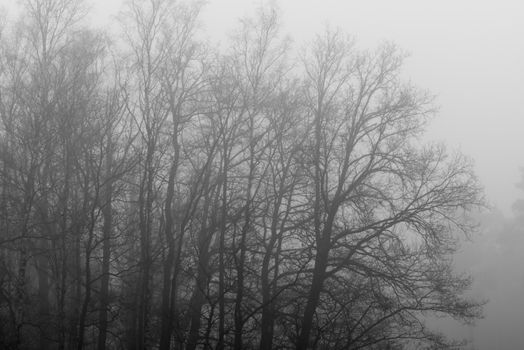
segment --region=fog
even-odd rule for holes
[[[408,0],[389,1],[385,0],[360,1],[355,4],[337,0],[287,0],[274,2],[281,11],[283,30],[291,36],[296,47],[300,48],[326,28],[339,28],[355,39],[359,47],[372,48],[384,41],[393,42],[409,54],[404,70],[406,79],[436,95],[439,111],[428,129],[428,139],[440,142],[444,142],[452,149],[458,149],[475,160],[477,174],[483,183],[490,204],[507,214],[511,214],[511,205],[520,196],[514,187],[520,180],[520,167],[524,165],[522,154],[524,143],[521,132],[524,128],[524,105],[521,100],[524,95],[524,47],[521,43],[524,27],[521,17],[524,6],[519,0],[479,1],[474,0],[427,2]],[[201,17],[203,28],[213,44],[224,42],[242,17],[253,13],[265,1],[221,0],[208,0]],[[93,22],[105,26],[114,21],[123,0],[97,0],[94,9]]]
[[[475,160],[477,173],[485,187],[490,203],[509,215],[511,204],[519,197],[514,185],[520,180],[519,166],[524,165],[522,154],[524,143],[521,133],[524,128],[524,106],[521,101],[524,94],[524,47],[521,43],[524,32],[524,24],[521,17],[524,7],[521,1],[453,1],[449,0],[433,2],[411,0],[389,1],[360,1],[356,3],[335,0],[321,1],[287,0],[276,2],[283,12],[285,30],[289,32],[299,47],[326,27],[340,28],[356,39],[358,45],[371,48],[383,41],[392,41],[410,54],[405,67],[405,76],[418,86],[435,94],[440,111],[429,128],[429,137],[438,141],[443,141],[452,148],[458,149]],[[235,24],[235,19],[248,13],[260,3],[256,1],[212,0],[202,18],[206,25],[219,41],[220,36]]]
[[[484,189],[488,207],[476,215],[479,225],[477,232],[463,239],[462,247],[455,257],[455,270],[471,274],[474,279],[471,295],[488,301],[484,308],[484,318],[469,326],[461,326],[450,320],[435,320],[430,323],[448,335],[469,340],[471,348],[483,350],[524,348],[524,222],[521,211],[512,209],[515,202],[524,197],[524,191],[516,186],[522,179],[521,168],[524,164],[524,23],[524,2],[516,0],[482,1],[463,0],[459,1],[381,0],[357,1],[325,0],[282,0],[273,2],[281,11],[283,29],[293,40],[293,47],[297,50],[307,46],[311,39],[326,28],[340,29],[354,38],[359,48],[372,48],[384,41],[393,42],[409,54],[402,72],[405,79],[435,95],[438,111],[434,116],[424,137],[429,142],[444,143],[449,150],[460,152],[473,160],[476,173]],[[257,7],[267,2],[239,0],[208,0],[200,17],[203,28],[211,45],[223,45],[240,18],[252,14]],[[95,26],[111,29],[123,2],[119,0],[95,0],[91,20]],[[12,14],[16,12],[12,0],[0,0],[1,4]]]

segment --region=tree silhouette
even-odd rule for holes
[[[420,137],[434,112],[432,96],[401,80],[404,54],[391,43],[370,51],[361,50],[341,32],[325,30],[298,54],[282,31],[278,10],[262,7],[253,18],[244,18],[225,49],[212,48],[200,37],[198,16],[203,4],[159,0],[127,2],[120,23],[123,36],[115,37],[87,28],[82,2],[57,0],[27,1],[23,21],[0,38],[0,346],[7,349],[126,348],[192,349],[196,348],[399,349],[405,346],[444,346],[452,343],[424,326],[427,315],[446,315],[467,322],[480,316],[481,303],[464,295],[472,280],[452,272],[450,255],[455,251],[458,234],[471,232],[475,226],[467,215],[484,201],[470,162],[462,155],[448,153],[443,145],[425,144]]]

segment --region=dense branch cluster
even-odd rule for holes
[[[372,51],[359,50],[342,33],[328,31],[316,38],[297,56],[280,32],[277,11],[263,8],[254,18],[241,21],[228,49],[216,50],[199,39],[198,14],[202,5],[160,0],[128,2],[121,24],[123,35],[110,41],[105,34],[82,27],[82,2],[59,0],[27,0],[22,21],[3,30],[0,57],[0,345],[4,349],[219,349],[232,348],[289,349],[402,349],[410,345],[444,346],[448,341],[424,327],[425,318],[436,313],[469,322],[480,315],[480,303],[463,297],[470,279],[453,274],[449,257],[455,246],[457,233],[471,231],[466,214],[482,200],[470,163],[460,155],[448,155],[442,146],[424,144],[420,138],[432,109],[432,97],[399,79],[403,53],[388,43]]]

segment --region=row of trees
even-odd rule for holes
[[[422,144],[420,136],[432,111],[431,97],[398,78],[404,54],[388,43],[373,51],[358,50],[342,33],[329,31],[313,40],[299,56],[291,50],[289,40],[280,33],[276,9],[261,9],[254,18],[242,20],[227,50],[217,51],[200,39],[198,16],[202,4],[157,0],[128,2],[121,24],[123,35],[117,39],[83,26],[83,3],[78,0],[26,0],[22,19],[2,32],[0,59],[0,345],[4,349],[146,349],[246,348],[387,349],[400,348],[413,341],[440,346],[448,342],[424,327],[424,315],[435,313],[467,321],[479,317],[480,304],[462,296],[470,281],[451,272],[449,254],[455,247],[455,232],[472,230],[464,214],[481,203],[479,188],[468,162],[460,155],[448,155],[442,146]]]

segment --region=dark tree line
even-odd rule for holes
[[[340,32],[325,31],[297,55],[280,31],[277,11],[262,8],[255,17],[241,21],[226,50],[217,50],[200,38],[198,17],[202,4],[157,0],[128,2],[120,23],[122,36],[115,38],[84,26],[85,4],[79,0],[26,0],[21,20],[2,27],[0,60],[0,347],[7,349],[245,349],[400,349],[409,345],[444,348],[449,341],[425,328],[424,317],[437,313],[468,322],[480,316],[480,304],[463,296],[470,279],[453,274],[450,258],[458,233],[472,231],[466,214],[483,201],[470,163],[462,155],[448,154],[442,146],[424,144],[420,137],[433,110],[431,96],[399,79],[404,53],[387,43],[372,51],[360,50]]]

